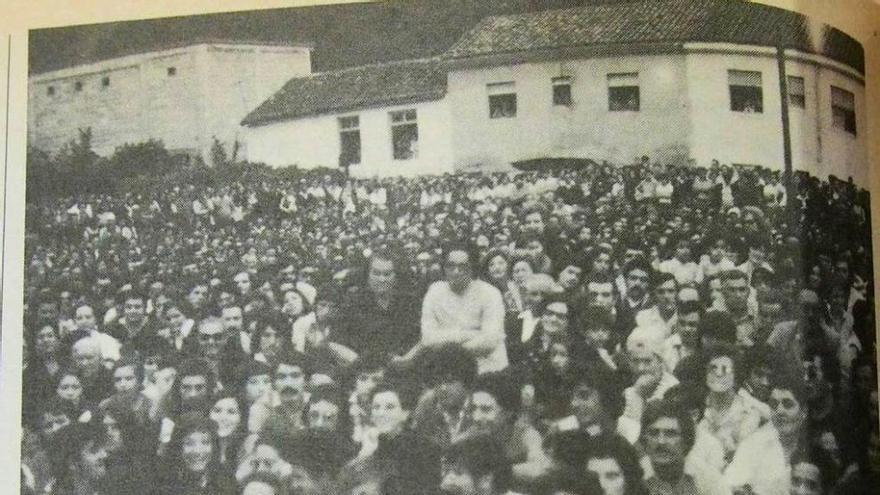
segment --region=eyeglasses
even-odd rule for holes
[[[199,333],[199,339],[203,341],[212,341],[217,342],[222,341],[223,337],[224,336],[220,333],[211,334]]]

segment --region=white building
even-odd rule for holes
[[[793,166],[824,177],[832,173],[867,183],[864,99],[864,56],[861,46],[843,33],[825,26],[814,26],[798,14],[748,2],[724,0],[652,0],[486,18],[439,58],[368,66],[293,79],[243,120],[249,159],[276,166],[333,167],[342,162],[353,163],[352,172],[359,175],[431,174],[457,170],[489,170],[509,168],[513,162],[543,158],[585,158],[628,164],[644,154],[664,162],[708,164],[713,158],[725,163],[783,167],[782,106],[776,45],[783,41],[787,80]]]
[[[275,45],[232,42],[206,41],[192,44],[125,56],[33,75],[29,80],[28,137],[30,145],[52,153],[77,137],[79,129],[92,128],[93,150],[100,155],[109,155],[120,145],[156,139],[163,141],[167,149],[206,156],[215,136],[228,147],[237,140],[242,141],[240,121],[250,111],[278,90],[289,78],[311,74],[311,46]]]

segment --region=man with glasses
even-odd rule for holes
[[[445,280],[434,282],[430,287],[423,301],[421,322],[422,344],[428,346],[452,342],[461,344],[476,357],[479,373],[499,371],[509,366],[505,343],[504,320],[505,311],[502,295],[498,289],[486,282],[473,278],[474,268],[474,257],[466,247],[456,246],[446,250],[444,266]]]

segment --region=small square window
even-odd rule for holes
[[[853,135],[857,135],[855,108],[855,101],[854,94],[841,88],[831,86],[831,93],[832,115],[832,123],[835,128],[841,129]]]
[[[553,91],[553,104],[559,106],[572,106],[571,77],[558,77],[552,79]]]
[[[745,113],[763,113],[762,77],[761,72],[733,70],[728,70],[729,79],[730,105],[731,111]]]
[[[803,77],[789,76],[787,78],[787,87],[789,98],[789,104],[794,107],[805,108],[805,102],[804,79]]]
[[[394,111],[390,112],[392,145],[392,155],[395,160],[410,160],[418,157],[418,133],[417,116],[415,108],[410,110]]]
[[[78,92],[82,91],[83,87],[83,83],[80,81],[78,81],[74,83],[74,90]]]
[[[54,86],[48,86],[46,92],[48,96],[54,96],[56,91]]]
[[[109,76],[106,76],[102,78],[102,87],[104,87],[105,88],[110,86],[110,80]]]
[[[177,71],[176,67],[168,67],[167,70],[167,76],[171,77],[176,76],[177,72]]]
[[[615,112],[626,111],[636,112],[640,111],[640,91],[638,73],[620,73],[616,74],[608,74],[608,87],[609,111]]]
[[[344,166],[361,163],[361,141],[359,127],[359,116],[350,116],[348,117],[340,117],[338,120],[340,131],[340,165]]]

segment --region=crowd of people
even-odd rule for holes
[[[737,166],[667,166],[643,158],[629,166],[596,164],[570,169],[410,178],[350,179],[333,174],[272,179],[250,176],[202,187],[184,184],[166,190],[88,195],[27,205],[22,475],[23,494],[241,494],[658,495],[867,495],[880,480],[869,196],[851,182]]]

